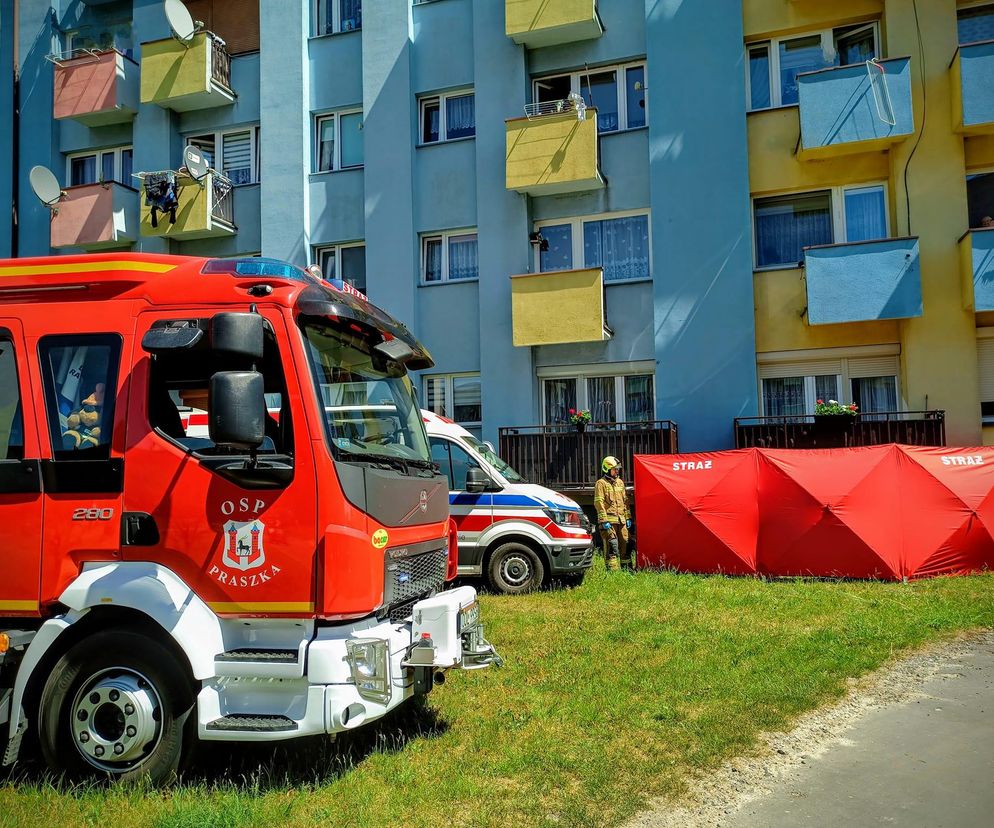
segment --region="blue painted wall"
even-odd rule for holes
[[[0,257],[12,256],[14,193],[15,180],[11,173],[14,169],[14,137],[12,128],[15,106],[14,91],[14,53],[15,31],[13,19],[14,0],[0,0],[0,118],[8,127],[0,131]]]
[[[743,53],[741,0],[713,0],[709,3],[646,1],[647,78],[649,122],[649,171],[652,202],[651,241],[654,266],[654,308],[657,416],[676,420],[680,428],[680,449],[691,451],[729,447],[733,444],[732,421],[737,416],[754,416],[757,410],[753,291]],[[702,31],[707,33],[707,71],[690,72],[686,68],[700,63]]]

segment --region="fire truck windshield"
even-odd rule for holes
[[[310,363],[324,408],[331,450],[337,460],[380,461],[403,467],[410,465],[429,470],[432,466],[428,442],[411,382],[404,365],[375,351],[368,340],[312,318],[302,324]]]

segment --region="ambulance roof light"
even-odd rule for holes
[[[288,263],[275,259],[260,257],[249,257],[234,259],[213,259],[206,262],[202,269],[202,274],[225,274],[233,276],[275,277],[288,280],[305,282],[310,280],[300,269]]]

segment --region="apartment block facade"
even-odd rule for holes
[[[680,450],[708,450],[748,443],[772,422],[789,423],[812,413],[818,397],[856,403],[871,422],[926,420],[941,409],[948,443],[993,442],[994,422],[994,228],[994,72],[994,4],[948,0],[556,0],[187,0],[199,31],[184,43],[169,27],[161,0],[1,0],[0,5],[0,105],[18,128],[0,140],[0,197],[14,219],[0,222],[0,253],[20,255],[124,249],[216,256],[262,255],[321,266],[326,275],[346,279],[411,326],[433,353],[437,366],[419,378],[422,403],[496,442],[501,427],[562,426],[572,409],[589,409],[594,421],[653,431],[678,424]],[[33,196],[28,174],[38,164],[52,170],[65,192],[54,211]],[[198,180],[181,170],[184,146],[197,147],[213,170]],[[173,188],[175,200],[153,210],[149,187]]]

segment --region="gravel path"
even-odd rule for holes
[[[694,781],[690,795],[680,803],[660,801],[628,823],[626,828],[715,828],[751,825],[757,813],[764,814],[760,824],[771,824],[765,811],[776,811],[777,824],[799,824],[800,812],[793,815],[779,805],[810,790],[821,793],[804,775],[831,751],[854,746],[855,728],[866,723],[869,713],[935,697],[925,690],[928,683],[933,694],[942,686],[934,683],[960,678],[963,662],[983,653],[985,670],[991,671],[994,631],[976,633],[915,653],[851,683],[850,693],[835,705],[804,715],[790,733],[764,734],[754,755],[733,759],[719,769]],[[893,775],[902,772],[889,766],[887,748],[878,732],[870,737],[876,747],[878,764],[883,761]],[[843,791],[833,791],[823,778],[821,788],[827,788],[826,801],[838,800]],[[985,733],[991,733],[989,715],[978,725]],[[860,823],[871,824],[869,815],[861,812]],[[822,762],[818,769],[833,765],[829,762]],[[906,774],[907,785],[915,784]],[[990,675],[984,678],[989,687]],[[990,789],[981,795],[990,796]]]

